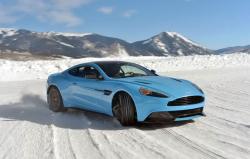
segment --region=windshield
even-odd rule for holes
[[[139,65],[131,63],[123,62],[106,62],[100,63],[102,62],[98,63],[97,63],[100,68],[101,66],[101,68],[109,77],[114,78],[123,78],[130,77],[147,76],[154,76],[156,75],[149,70]]]

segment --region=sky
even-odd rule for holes
[[[0,28],[7,28],[28,29],[34,31],[83,32],[90,32],[123,39],[129,42],[132,42],[146,39],[159,33],[165,31],[177,32],[202,45],[210,49],[218,49],[231,46],[246,45],[250,45],[250,0],[0,0]]]

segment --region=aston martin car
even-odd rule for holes
[[[160,122],[179,121],[192,120],[203,115],[203,109],[205,102],[205,97],[203,91],[195,84],[186,80],[162,76],[157,75],[154,70],[150,70],[140,65],[134,63],[121,61],[98,61],[94,62],[84,63],[72,67],[62,72],[50,75],[47,81],[47,98],[49,107],[52,111],[57,112],[65,111],[68,108],[78,108],[106,114],[117,118],[120,123],[125,126],[133,125],[139,122]]]

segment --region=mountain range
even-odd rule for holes
[[[214,52],[208,49],[203,47],[192,41],[180,34],[175,32],[163,32],[156,35],[145,40],[130,43],[122,39],[105,36],[93,33],[72,33],[50,32],[36,32],[28,30],[22,29],[18,29],[2,28],[0,31],[0,58],[5,55],[10,56],[23,56],[48,57],[61,57],[63,56],[75,58],[90,57],[98,57],[137,56],[173,56],[198,55],[213,54]]]
[[[250,45],[245,45],[247,46],[241,46],[229,47],[217,50],[215,52],[219,54],[227,54],[239,52],[244,53],[250,53]]]

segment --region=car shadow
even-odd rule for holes
[[[125,127],[121,126],[119,122],[115,118],[99,113],[76,109],[70,109],[66,112],[55,113],[49,110],[48,106],[45,100],[40,97],[41,96],[35,95],[24,95],[19,102],[15,103],[11,103],[3,105],[0,105],[0,120],[8,122],[9,121],[26,121],[38,124],[45,125],[54,125],[57,127],[72,129],[86,129],[88,128],[102,130],[121,130],[126,129],[135,128],[143,130],[149,130],[166,128],[173,127],[182,126],[188,122],[163,123],[165,124],[153,123],[139,123],[133,127]]]

